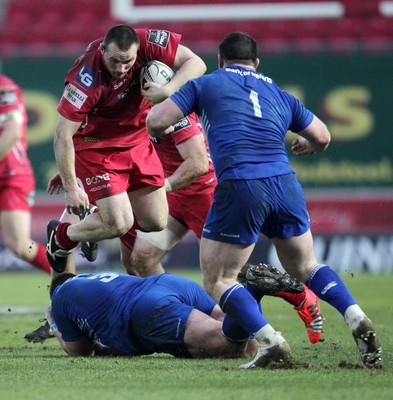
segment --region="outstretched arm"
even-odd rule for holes
[[[78,129],[81,123],[72,121],[60,115],[57,126],[54,138],[54,150],[57,164],[65,192],[65,200],[67,211],[76,215],[79,215],[89,207],[89,201],[87,195],[77,184],[75,169],[75,150],[73,142],[73,136]]]

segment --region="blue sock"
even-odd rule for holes
[[[356,302],[344,283],[335,271],[330,267],[326,265],[318,265],[311,273],[306,283],[307,286],[320,298],[335,308],[344,316],[345,312],[349,306],[356,304]]]
[[[229,340],[236,342],[243,342],[248,341],[251,337],[249,333],[245,330],[232,318],[228,315],[226,315],[223,321],[222,331],[225,337]],[[244,286],[248,292],[252,295],[257,302],[259,310],[262,314],[262,308],[260,302],[264,294],[260,289],[253,285]]]
[[[249,292],[240,284],[236,284],[228,289],[223,294],[220,300],[219,304],[224,313],[231,318],[224,318],[223,331],[224,335],[229,339],[238,340],[246,340],[251,337],[263,327],[268,324],[261,312],[259,304]]]
[[[264,295],[264,294],[261,289],[253,285],[248,284],[248,285],[245,286],[246,290],[251,294],[258,303],[260,302]]]
[[[247,331],[240,327],[240,325],[232,318],[228,315],[227,314],[224,318],[222,328],[222,332],[225,337],[229,340],[233,342],[245,342],[251,339],[251,336]]]

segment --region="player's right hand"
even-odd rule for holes
[[[70,214],[80,215],[84,213],[88,209],[89,205],[89,200],[87,194],[78,186],[76,186],[71,189],[65,191],[65,201],[67,212]]]

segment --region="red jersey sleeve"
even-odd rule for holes
[[[140,47],[138,55],[143,64],[151,60],[158,60],[164,63],[170,67],[173,67],[177,50],[181,40],[181,35],[170,31],[154,29],[135,29],[140,39]]]
[[[99,52],[99,45],[103,39],[98,39],[91,43],[84,54],[78,58],[70,70],[66,74],[64,82],[65,87],[58,106],[58,112],[67,119],[77,122],[82,122],[87,114],[93,111],[101,96],[102,87],[99,83],[102,70],[100,63]]]

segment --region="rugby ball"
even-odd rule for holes
[[[163,86],[167,84],[172,78],[175,74],[171,68],[165,64],[157,60],[153,60],[145,64],[142,68],[140,78],[141,87],[144,88],[144,85],[148,82],[153,82],[159,84]]]

